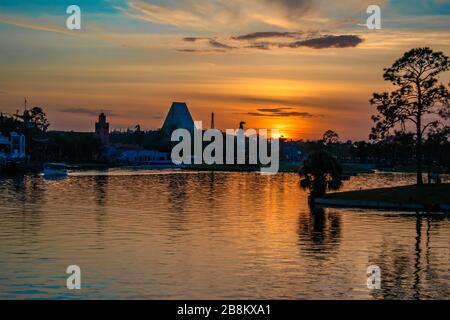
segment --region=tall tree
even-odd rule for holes
[[[323,136],[322,140],[325,145],[328,145],[333,144],[339,142],[339,136],[335,131],[331,130],[327,130],[323,135]]]
[[[415,129],[415,154],[417,165],[417,184],[423,184],[422,171],[422,162],[423,154],[422,147],[424,134],[431,128],[437,126],[441,120],[446,120],[450,117],[449,90],[443,85],[438,83],[438,75],[450,69],[450,59],[441,52],[434,52],[429,47],[413,49],[407,52],[390,67],[385,69],[383,77],[397,87],[393,92],[374,93],[370,103],[376,106],[378,114],[371,117],[375,123],[370,136],[371,139],[384,139],[392,129],[399,128],[405,132],[408,123],[412,123]],[[431,120],[424,121],[426,115],[431,116]]]
[[[46,131],[50,125],[48,121],[45,113],[41,107],[33,107],[30,111],[30,122],[34,124],[34,125],[39,131],[46,132]]]

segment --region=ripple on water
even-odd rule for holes
[[[307,204],[307,195],[299,186],[297,174],[281,174],[269,177],[254,173],[221,173],[205,172],[112,170],[108,171],[73,172],[66,179],[46,180],[41,176],[26,176],[0,179],[0,298],[32,299],[129,298],[171,299],[176,298],[351,298],[360,299],[404,298],[450,298],[450,222],[448,217],[403,215],[394,212],[348,209],[316,209],[313,213]],[[344,190],[410,184],[415,178],[410,174],[379,174],[355,176],[344,184]],[[82,268],[83,291],[73,294],[65,288],[66,267],[75,263]],[[381,267],[382,273],[382,288],[374,293],[366,288],[366,268],[373,263]]]

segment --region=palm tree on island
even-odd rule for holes
[[[311,152],[304,161],[299,171],[299,173],[302,179],[300,182],[302,189],[309,189],[311,198],[323,196],[327,190],[339,190],[342,184],[342,177],[343,170],[341,165],[336,158],[332,156],[329,152],[323,150]]]

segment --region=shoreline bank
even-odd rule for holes
[[[392,210],[417,211],[438,212],[450,212],[450,184],[436,184],[432,185],[421,185],[423,186],[413,185],[353,191],[331,193],[313,200],[315,204],[326,206],[337,207],[370,208]]]

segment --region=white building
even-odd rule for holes
[[[9,138],[0,134],[0,157],[11,159],[23,159],[26,157],[25,152],[25,136],[21,134],[15,132],[11,132]]]
[[[25,137],[23,134],[19,134],[15,132],[11,132],[10,135],[10,154],[12,158],[18,158],[20,159],[25,158]]]
[[[1,135],[0,136],[0,160],[3,159],[5,159],[7,154],[9,154],[10,144],[8,137]]]

